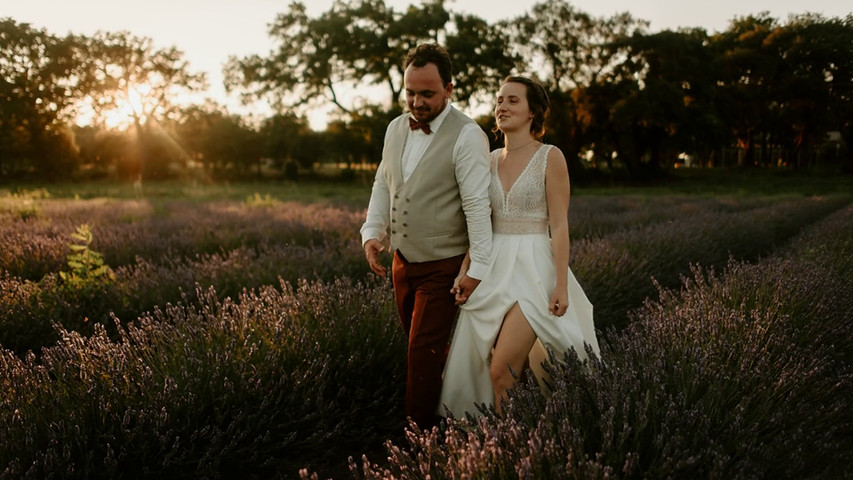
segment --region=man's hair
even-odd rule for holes
[[[405,59],[403,67],[405,70],[410,65],[420,68],[432,63],[436,65],[444,86],[452,83],[452,63],[449,55],[445,48],[437,44],[422,44],[409,51]]]

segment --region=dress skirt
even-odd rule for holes
[[[559,358],[572,347],[582,360],[587,358],[585,343],[598,355],[599,349],[593,323],[593,308],[570,269],[568,273],[569,306],[567,312],[559,318],[549,312],[548,305],[556,280],[556,275],[550,238],[546,233],[514,234],[494,233],[492,251],[488,273],[460,310],[450,347],[439,405],[439,415],[463,418],[466,412],[476,416],[480,414],[476,404],[494,404],[494,394],[489,372],[490,355],[506,313],[517,302],[539,340],[530,357],[539,359],[530,363],[534,370],[542,360],[541,347],[553,351]]]

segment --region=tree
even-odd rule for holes
[[[757,142],[764,142],[764,133],[768,131],[770,122],[771,86],[776,81],[775,75],[780,58],[768,51],[765,40],[778,25],[776,20],[765,11],[757,15],[735,18],[730,24],[729,29],[710,38],[710,46],[714,51],[720,76],[718,90],[721,95],[721,114],[724,122],[731,127],[739,147],[743,149],[743,155],[739,157],[738,164],[742,166],[752,166],[758,163],[755,152]]]
[[[90,178],[108,175],[111,171],[120,169],[127,164],[127,153],[130,149],[132,144],[129,135],[125,132],[114,130],[109,130],[87,125],[87,126],[74,126],[74,139],[80,150],[79,155],[80,160],[87,168],[87,174]]]
[[[84,66],[79,79],[88,93],[87,102],[102,125],[109,114],[125,113],[129,118],[139,142],[136,149],[130,153],[134,156],[129,173],[133,176],[144,173],[160,176],[164,174],[162,165],[156,163],[162,156],[163,148],[169,150],[169,143],[161,131],[155,131],[154,126],[170,118],[175,118],[181,107],[177,102],[179,98],[198,92],[206,88],[206,76],[202,73],[190,73],[182,52],[174,47],[156,50],[151,39],[143,37],[136,37],[127,32],[98,32],[92,37],[77,37],[79,61]],[[144,149],[146,145],[159,145],[157,156]]]
[[[240,59],[231,57],[225,68],[226,86],[230,89],[241,88],[244,100],[266,98],[280,112],[313,104],[330,102],[344,112],[350,112],[356,107],[339,99],[338,91],[344,83],[353,83],[356,79],[367,84],[386,84],[391,92],[391,105],[399,98],[400,88],[393,79],[394,62],[404,47],[401,43],[393,45],[387,41],[388,31],[392,28],[393,12],[385,6],[383,0],[368,0],[359,2],[345,3],[337,0],[330,10],[314,19],[308,17],[304,4],[297,2],[291,3],[288,11],[278,15],[270,27],[269,34],[279,45],[267,58],[256,55]]]
[[[773,99],[771,107],[778,125],[779,137],[789,149],[788,163],[796,167],[803,166],[816,148],[821,144],[830,130],[843,130],[843,113],[846,103],[848,110],[853,94],[853,23],[837,19],[826,19],[816,14],[804,14],[790,17],[787,23],[776,28],[766,39],[767,47],[779,57],[772,87]]]
[[[723,121],[731,126],[743,153],[739,163],[744,166],[759,165],[774,165],[780,160],[795,168],[806,165],[816,157],[814,153],[832,130],[843,131],[848,120],[853,92],[853,22],[851,18],[826,20],[821,15],[807,14],[790,17],[787,23],[781,24],[764,13],[733,20],[728,30],[711,38],[710,46],[718,59],[718,89]]]
[[[259,133],[264,140],[264,155],[272,160],[274,166],[282,168],[287,160],[293,160],[294,152],[298,146],[298,138],[308,132],[310,128],[304,118],[291,114],[277,114],[263,120]],[[302,166],[310,169],[310,164]]]
[[[596,18],[577,9],[564,0],[548,0],[533,5],[530,12],[513,20],[507,25],[511,30],[514,49],[523,58],[527,59],[527,67],[539,71],[550,90],[569,91],[574,88],[596,84],[606,77],[621,60],[624,52],[614,48],[616,40],[627,37],[636,32],[644,32],[649,22],[634,19],[629,13],[617,14],[609,18]]]
[[[480,96],[493,100],[503,78],[523,63],[518,56],[506,48],[510,42],[509,33],[498,25],[492,26],[482,19],[472,15],[457,15],[453,15],[452,30],[446,37],[445,44],[451,56],[454,70],[454,85],[453,96],[456,101],[466,104],[473,98]]]
[[[618,82],[613,73],[624,60],[626,54],[616,41],[635,32],[643,32],[648,22],[636,20],[625,12],[609,18],[596,18],[578,10],[564,0],[547,0],[533,6],[530,12],[504,24],[511,32],[513,53],[527,60],[524,68],[537,72],[537,77],[549,90],[552,108],[548,139],[563,150],[572,171],[581,171],[579,155],[585,146],[595,143],[588,135],[594,117],[589,114],[600,100],[588,95],[589,91],[598,89],[605,82]]]
[[[176,123],[175,131],[182,147],[190,157],[202,165],[216,177],[239,176],[246,177],[254,169],[256,175],[260,175],[261,163],[264,152],[264,144],[258,131],[250,126],[245,119],[237,115],[231,115],[211,103],[204,106],[190,106],[183,111],[183,118]]]
[[[384,0],[337,0],[330,9],[316,18],[308,18],[304,4],[297,2],[291,3],[288,11],[279,15],[270,27],[270,35],[279,45],[266,57],[255,55],[240,59],[232,57],[225,68],[226,83],[229,89],[239,89],[246,101],[267,98],[281,113],[293,109],[299,110],[322,103],[332,103],[345,115],[365,115],[376,103],[363,97],[347,102],[340,93],[341,89],[358,89],[384,86],[388,99],[378,105],[386,111],[401,111],[400,100],[402,91],[403,59],[410,49],[423,42],[442,42],[447,44],[457,70],[456,100],[465,104],[475,92],[493,87],[496,70],[512,65],[511,57],[503,54],[503,35],[475,16],[456,15],[453,22],[442,0],[428,1],[399,12],[385,5]]]
[[[667,30],[653,34],[636,34],[620,42],[628,54],[624,72],[619,76],[624,79],[633,77],[637,82],[619,97],[610,112],[610,122],[621,135],[618,151],[633,177],[653,174],[662,167],[671,166],[679,153],[702,153],[707,159],[724,138],[725,133],[716,111],[713,57],[706,47],[708,35],[701,29],[684,29],[677,31]]]
[[[831,71],[832,79],[830,83],[830,101],[833,106],[831,113],[833,123],[846,144],[846,156],[845,171],[853,173],[853,56],[850,51],[850,46],[853,42],[853,14],[849,14],[842,20],[832,20],[832,30],[840,32],[838,41],[842,42],[834,46],[838,54],[833,57],[837,60],[837,71]]]
[[[76,155],[76,150],[64,122],[74,102],[79,96],[78,86],[75,81],[77,65],[74,54],[74,43],[72,38],[58,38],[42,30],[33,28],[29,25],[7,18],[0,20],[0,97],[2,104],[0,111],[0,176],[29,172],[51,176],[68,171]]]

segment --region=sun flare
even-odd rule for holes
[[[95,123],[102,123],[105,128],[112,130],[125,130],[133,126],[135,117],[144,124],[151,109],[147,97],[151,90],[150,85],[143,84],[130,87],[122,94],[116,96],[114,108],[102,109],[99,114],[95,106],[100,102],[92,97],[88,97],[80,107],[77,121],[78,125],[91,125]]]

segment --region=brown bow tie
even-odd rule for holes
[[[431,134],[431,130],[430,126],[428,122],[420,122],[410,117],[409,120],[410,129],[413,131],[419,129],[420,129],[427,135]]]

